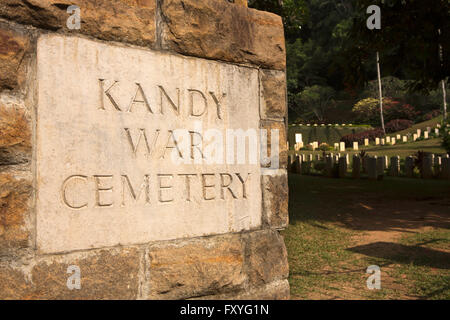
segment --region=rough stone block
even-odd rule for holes
[[[288,280],[279,280],[259,287],[250,289],[246,291],[232,294],[226,294],[218,295],[203,297],[200,299],[210,300],[208,299],[219,300],[288,300],[290,297],[290,289]]]
[[[6,263],[0,263],[0,300],[10,300],[27,299],[31,294],[31,281],[27,277],[23,271],[18,268],[17,269],[13,267]]]
[[[289,192],[287,172],[284,170],[279,170],[278,174],[271,175],[267,174],[262,176],[263,208],[263,225],[275,228],[286,228],[289,222],[288,203]]]
[[[23,24],[28,24],[40,28],[75,33],[80,33],[104,40],[125,42],[143,46],[153,47],[156,42],[156,0],[3,0],[0,4],[0,17]],[[75,29],[71,30],[67,26],[67,20],[71,15],[66,9],[73,4],[80,8],[81,26],[79,30]]]
[[[149,259],[150,289],[148,299],[183,299],[233,291],[243,289],[247,279],[244,271],[244,246],[239,235],[232,235],[208,238],[151,246],[149,250]]]
[[[1,172],[0,175],[0,255],[8,253],[12,249],[24,248],[29,246],[30,242],[31,229],[28,212],[32,201],[32,184],[31,179],[21,178],[17,178],[13,175],[7,172]]]
[[[287,111],[286,94],[286,80],[284,72],[268,70],[260,70],[261,96],[261,110],[263,119],[285,119]]]
[[[26,65],[24,58],[30,47],[30,41],[27,35],[9,29],[0,23],[0,90],[5,89],[15,89],[23,83],[25,79]],[[4,4],[0,4],[0,7]]]
[[[139,268],[141,255],[138,249],[131,248],[127,249],[118,249],[102,250],[98,252],[79,253],[62,256],[40,258],[34,265],[24,265],[13,268],[9,266],[0,266],[0,298],[5,299],[109,299],[137,299],[139,280]],[[68,279],[72,274],[68,270],[68,266],[78,266],[80,270],[81,289],[69,289],[67,285]]]
[[[248,0],[234,0],[231,2],[233,2],[238,5],[248,7]]]
[[[248,234],[246,253],[247,270],[251,287],[255,287],[270,283],[277,280],[282,280],[287,278],[289,274],[289,270],[287,258],[287,252],[283,238],[277,230],[264,230]]]
[[[161,13],[163,22],[162,43],[163,49],[173,50],[182,54],[239,63],[250,63],[270,69],[284,70],[286,65],[285,56],[285,46],[282,19],[277,15],[270,13],[235,5],[226,1],[208,0],[162,0]]]
[[[30,123],[25,114],[25,110],[16,105],[8,106],[0,103],[0,165],[10,165],[21,164],[29,162],[31,158],[31,134]]]

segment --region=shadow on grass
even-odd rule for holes
[[[372,257],[380,258],[392,261],[394,263],[409,264],[411,263],[417,266],[422,266],[443,269],[450,269],[450,253],[419,246],[411,246],[388,242],[376,242],[365,245],[362,245],[346,249],[346,250]]]
[[[441,180],[430,180],[399,178],[386,178],[382,181],[377,181],[345,179],[338,179],[290,174],[289,178],[290,198],[289,203],[290,223],[294,224],[299,221],[313,224],[319,222],[333,222],[338,223],[351,230],[368,231],[399,231],[408,232],[407,229],[414,229],[426,226],[445,228],[450,228],[450,182]]]

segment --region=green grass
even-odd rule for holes
[[[437,124],[440,124],[442,120],[442,116],[440,116],[424,122],[418,123],[407,129],[397,132],[388,135],[395,136],[396,134],[405,135],[409,133],[412,134],[417,132],[417,129],[421,129],[423,133],[423,131],[428,127],[435,128]]]
[[[380,145],[376,146],[372,144],[369,146],[360,146],[358,151],[354,151],[348,148],[345,152],[339,152],[342,154],[347,153],[350,155],[350,159],[353,154],[359,154],[362,150],[366,151],[368,155],[375,156],[381,156],[385,155],[390,157],[393,156],[400,156],[400,158],[406,158],[407,156],[411,156],[417,153],[418,150],[423,151],[435,154],[436,155],[442,155],[447,154],[445,150],[441,145],[443,139],[437,138],[430,139],[405,143],[398,143],[394,145],[386,145],[382,146]],[[313,151],[301,150],[297,152],[290,150],[288,153],[292,155],[297,153],[306,154],[322,154],[322,151]],[[338,151],[327,151],[327,153],[333,152],[334,153],[338,153]]]
[[[394,156],[398,155],[402,158],[415,154],[418,150],[436,154],[446,154],[445,149],[441,145],[443,139],[437,138],[405,143],[398,143],[394,145],[377,146],[373,145],[366,147],[361,147],[361,150],[365,150],[371,155],[381,155]]]
[[[306,144],[316,141],[321,142],[325,142],[332,145],[336,142],[339,142],[342,136],[370,129],[370,127],[364,126],[337,126],[339,127],[331,126],[304,126],[289,126],[288,133],[288,138],[289,144],[291,149],[293,149],[295,144],[295,133],[301,133],[303,142]]]
[[[290,148],[293,149],[295,144],[295,133],[301,133],[305,145],[315,141],[321,142],[325,142],[332,146],[342,138],[342,136],[370,129],[372,127],[365,125],[355,125],[342,127],[328,126],[323,127],[319,126],[316,127],[312,126],[299,125],[294,126],[290,125],[288,131],[288,139]],[[442,115],[427,121],[418,123],[405,130],[388,134],[387,136],[395,137],[398,134],[403,135],[416,133],[418,128],[425,132],[427,127],[435,128],[437,124],[441,123],[442,119]],[[440,143],[437,142],[442,140],[440,139],[429,139],[434,141],[427,141],[421,145],[421,141],[404,143],[398,140],[396,146],[401,145],[411,144],[410,148],[408,147],[399,149],[415,149],[413,153],[417,152],[416,146],[419,147],[429,148],[431,146],[431,152],[436,153],[443,153],[443,149],[440,147]],[[376,149],[382,146],[373,146]],[[365,148],[364,146],[360,146],[361,150]]]
[[[413,215],[416,210],[421,217],[420,207],[427,201],[447,201],[447,206],[437,206],[436,216],[450,217],[450,183],[445,181],[412,179],[390,178],[375,182],[366,180],[332,179],[291,174],[289,178],[290,196],[290,225],[283,233],[288,251],[291,292],[292,298],[307,299],[450,299],[449,285],[450,277],[449,221],[441,217],[442,221],[432,225],[433,229],[419,232],[413,228],[398,240],[387,239],[374,239],[373,243],[362,245],[357,240],[375,231],[390,233],[395,232],[411,224],[416,227],[423,223]],[[382,275],[382,290],[368,290],[366,286],[367,277],[366,268],[373,264],[381,267]],[[397,208],[399,201],[404,201],[418,210]],[[380,206],[372,211],[359,205]]]

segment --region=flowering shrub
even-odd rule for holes
[[[438,108],[437,110],[432,110],[432,111],[427,113],[422,116],[422,121],[427,121],[439,116],[440,114],[441,116],[441,112]]]
[[[400,119],[415,120],[420,113],[421,112],[416,111],[413,106],[401,102],[390,98],[383,98],[383,112],[384,120],[388,121],[396,119]],[[374,125],[379,125],[380,121],[380,117],[379,100],[372,98],[366,98],[356,103],[352,110],[356,121],[361,122],[368,123]]]
[[[381,128],[377,128],[377,129],[368,130],[353,134],[346,135],[342,137],[340,141],[345,142],[345,143],[347,147],[352,147],[353,142],[358,142],[360,145],[363,144],[365,139],[369,139],[369,141],[374,141],[376,137],[380,138],[384,136],[384,132]]]
[[[379,103],[377,99],[371,98],[368,98],[361,100],[356,103],[353,108],[352,111],[356,119],[356,121],[363,122],[370,122],[377,118],[379,115]]]
[[[334,149],[334,148],[326,143],[321,143],[318,148],[319,150],[324,151],[329,151]]]
[[[408,104],[403,104],[396,100],[389,98],[385,98],[383,101],[383,112],[385,120],[386,121],[397,119],[402,119],[413,120],[421,113],[413,109],[415,108]]]
[[[385,129],[387,133],[391,133],[407,129],[413,125],[413,121],[404,119],[396,119],[390,121],[385,125]]]

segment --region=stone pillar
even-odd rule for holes
[[[400,157],[398,156],[393,156],[395,157],[391,157],[391,161],[390,166],[389,175],[395,177],[399,176],[400,166]]]
[[[431,179],[433,176],[433,169],[432,171],[433,165],[433,160],[431,155],[429,154],[425,154],[423,158],[421,172],[421,177],[424,179]],[[428,131],[424,131],[424,134],[428,133],[426,132]]]
[[[360,178],[361,170],[361,158],[357,155],[353,155],[352,172],[352,176],[354,179],[358,179]]]
[[[364,144],[365,146],[369,146],[369,139],[365,138],[367,139],[364,139]]]
[[[383,157],[381,157],[377,158],[376,170],[377,172],[377,178],[378,180],[382,180],[384,176],[385,164],[385,159],[384,161]]]
[[[347,162],[345,157],[340,157],[339,160],[339,164],[338,162],[339,168],[339,177],[341,178],[345,178],[347,173]]]
[[[428,131],[424,131],[424,139],[428,139],[429,137],[429,132]]]
[[[391,144],[394,145],[396,144],[396,138],[392,137],[391,140]]]
[[[368,175],[369,180],[377,180],[378,176],[377,171],[377,157],[375,156],[373,157],[368,157],[367,161],[367,165]]]
[[[413,134],[413,141],[416,141],[418,137],[417,134]]]
[[[384,138],[382,138],[381,141],[381,145],[383,145],[383,147],[386,143]]]
[[[385,139],[386,143],[391,143],[391,137],[389,136],[388,135]]]
[[[328,155],[325,159],[325,170],[326,174],[328,177],[332,177],[333,175],[333,157],[329,156]]]
[[[380,138],[375,138],[375,145],[379,145],[380,143]]]
[[[353,150],[357,151],[359,148],[358,149],[359,145],[358,147],[358,142],[353,142]]]
[[[294,170],[292,171],[298,174],[301,174],[302,172],[302,160],[300,156],[298,154],[295,159],[294,166]]]
[[[383,170],[387,170],[385,169],[389,168],[389,160],[388,156],[384,156],[386,155],[380,157],[384,160],[382,161],[383,163]]]
[[[339,151],[341,152],[345,152],[345,142],[340,142],[339,147]]]
[[[442,158],[440,156],[436,156],[434,159],[434,175],[437,177],[439,177],[441,172],[441,168]]]
[[[288,165],[287,134],[286,53],[283,23],[280,16],[246,7],[246,1],[188,0],[115,0],[103,1],[7,0],[0,4],[0,299],[204,299],[289,299],[287,251],[280,231],[288,226]],[[249,148],[265,158],[225,164],[210,158],[198,146],[209,129],[219,131],[224,137],[228,129],[238,129],[259,135],[262,128],[268,139]],[[189,127],[203,132],[183,132],[197,147],[181,152],[194,163],[180,161],[179,153],[163,148],[179,144],[173,130]],[[66,10],[71,3],[81,8],[81,28],[71,28],[71,15]],[[81,273],[81,290],[70,290],[67,284],[76,269]],[[203,128],[195,129],[199,121]]]
[[[367,165],[369,157],[370,156],[365,155],[367,156],[365,156],[361,159],[362,163],[362,169],[363,173],[368,173],[368,163]]]
[[[403,136],[402,138],[402,142],[406,143],[408,140],[407,136]]]
[[[405,160],[405,173],[406,177],[411,178],[415,175],[413,173],[414,169],[414,158],[410,156],[407,156]]]

